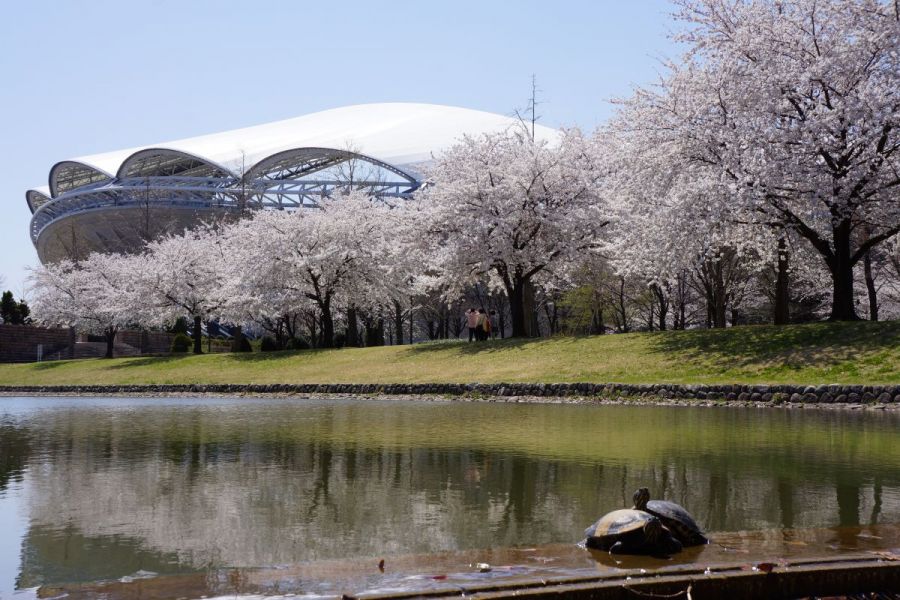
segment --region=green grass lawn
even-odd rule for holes
[[[724,383],[782,383],[809,384],[832,383],[900,384],[900,321],[881,323],[824,323],[788,326],[751,326],[728,329],[646,333],[492,342],[473,344],[459,341],[373,348],[266,353],[78,360],[0,366],[0,385],[76,385],[176,383],[320,383],[519,382]]]

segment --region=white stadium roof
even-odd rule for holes
[[[249,208],[292,210],[316,205],[316,200],[347,184],[343,165],[353,160],[367,163],[350,185],[378,197],[408,197],[424,183],[418,167],[434,159],[465,136],[503,131],[522,125],[517,118],[457,107],[412,103],[385,103],[348,106],[258,126],[59,161],[49,170],[49,186],[27,190],[25,199],[33,215],[29,231],[42,261],[53,260],[87,251],[131,251],[155,236],[193,226],[209,218]],[[559,130],[537,125],[534,133],[537,140],[555,143],[560,138]]]
[[[473,135],[504,130],[519,123],[517,119],[492,113],[450,106],[415,103],[375,103],[336,108],[276,122],[207,135],[75,158],[57,163],[51,172],[49,190],[54,196],[63,190],[55,190],[54,173],[59,166],[82,165],[110,178],[122,175],[121,171],[128,158],[141,150],[162,149],[193,156],[234,175],[264,159],[282,151],[307,147],[352,151],[398,167],[428,161],[467,134]],[[552,141],[557,139],[559,131],[537,124],[535,134],[538,139]],[[33,188],[45,193],[47,188]]]

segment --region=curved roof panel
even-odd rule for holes
[[[262,125],[124,150],[80,157],[72,161],[104,173],[117,173],[128,158],[139,151],[153,148],[170,150],[194,156],[238,174],[273,154],[302,147],[332,148],[366,155],[397,166],[428,161],[466,134],[475,135],[507,129],[517,124],[517,119],[497,114],[450,106],[413,103],[379,103],[347,106]],[[536,138],[554,142],[560,134],[557,130],[537,125]]]
[[[52,197],[83,186],[110,180],[114,177],[108,172],[77,160],[67,160],[55,164],[51,169],[49,177],[49,186]]]
[[[277,180],[302,177],[311,173],[317,172],[344,161],[358,159],[369,162],[394,173],[411,182],[416,181],[413,176],[394,166],[372,157],[345,150],[309,147],[302,147],[283,151],[264,158],[258,163],[249,168],[244,175],[245,179],[265,178],[263,179]]]
[[[26,200],[32,215],[39,207],[52,200],[48,188],[37,188],[26,191]]]
[[[124,160],[117,172],[117,178],[152,177],[176,176],[189,177],[234,177],[230,171],[201,157],[181,151],[162,148],[151,148],[137,151]]]

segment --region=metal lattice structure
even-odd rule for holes
[[[514,118],[458,108],[417,104],[376,104],[342,108],[275,123],[154,146],[62,161],[51,167],[48,188],[27,190],[25,199],[33,215],[29,233],[44,263],[93,251],[133,251],[161,233],[176,232],[205,221],[240,214],[249,209],[295,210],[315,206],[319,199],[341,189],[360,189],[375,197],[410,197],[423,183],[416,166],[432,159],[438,151],[456,142],[464,134],[476,135],[517,126]],[[558,131],[543,127],[537,135],[555,141]]]

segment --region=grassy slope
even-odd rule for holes
[[[757,326],[718,330],[648,333],[469,344],[461,342],[419,344],[412,346],[255,354],[77,360],[21,365],[0,365],[0,385],[183,383],[300,383],[476,382],[568,382],[579,381],[639,383],[862,383],[873,384],[900,383],[900,322],[823,324],[782,327]]]

